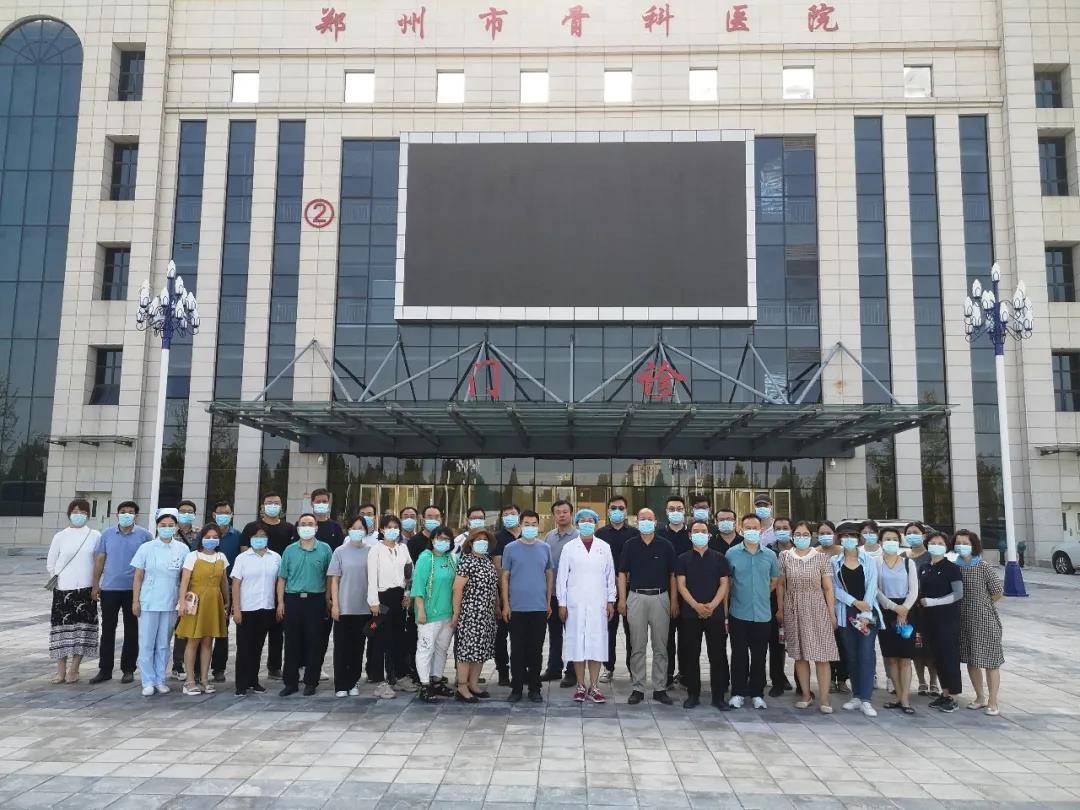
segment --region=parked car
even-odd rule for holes
[[[919,522],[927,533],[936,530],[931,525],[918,521],[914,521],[898,519],[884,519],[880,520],[876,520],[880,531],[886,529],[894,529],[903,534],[904,528],[908,523],[915,522]],[[836,526],[837,532],[846,531],[858,531],[860,525],[868,518],[845,518],[838,522]]]
[[[1052,567],[1056,573],[1070,575],[1075,573],[1075,565],[1080,564],[1080,540],[1066,538],[1053,545],[1050,552]]]

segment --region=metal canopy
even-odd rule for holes
[[[297,442],[302,452],[330,452],[362,455],[439,456],[640,457],[659,455],[691,459],[737,458],[755,460],[852,457],[856,447],[948,414],[945,405],[864,405],[697,403],[651,402],[430,401],[380,400],[340,402],[252,401],[215,400],[208,410],[250,427]]]

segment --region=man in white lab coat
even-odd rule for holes
[[[565,625],[563,637],[563,657],[574,664],[577,682],[574,700],[580,703],[588,700],[601,704],[607,700],[597,687],[601,662],[608,658],[608,623],[614,615],[616,592],[614,563],[609,546],[594,536],[599,520],[598,513],[584,507],[577,512],[575,520],[579,536],[567,544],[562,551],[558,569],[556,592],[560,619]]]

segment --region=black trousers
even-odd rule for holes
[[[834,682],[842,683],[849,678],[846,665],[841,654],[841,660],[830,662],[831,676]],[[839,628],[834,631],[834,636],[836,641],[838,652],[841,648],[841,632]]]
[[[620,616],[617,614],[608,622],[608,659],[604,665],[609,671],[613,672],[616,664],[616,652],[617,632],[620,620]],[[630,669],[630,636],[627,618],[625,616],[621,618],[624,633],[625,643],[625,661],[628,673]]]
[[[495,643],[494,658],[497,672],[501,675],[510,673],[510,657],[508,653],[509,625],[500,618],[497,621],[497,631]]]
[[[405,628],[404,632],[405,652],[407,664],[407,674],[416,681],[420,681],[416,668],[416,653],[418,642],[418,630],[414,616],[409,608],[405,610]]]
[[[565,669],[565,673],[570,673],[574,670],[571,663],[563,661],[562,654],[564,625],[559,618],[558,603],[554,593],[551,599],[551,615],[547,620],[547,626],[549,641],[548,659],[546,671],[550,673],[562,673]]]
[[[379,592],[380,610],[388,611],[388,618],[381,624],[375,640],[380,657],[372,664],[369,652],[369,661],[375,681],[385,680],[393,682],[409,673],[410,667],[407,658],[405,611],[402,605],[405,593],[404,588],[394,588]]]
[[[539,693],[541,689],[541,681],[542,651],[547,623],[546,611],[512,612],[509,624],[511,688],[519,693],[526,685],[530,693]]]
[[[235,681],[237,691],[245,690],[258,685],[261,656],[270,629],[277,625],[276,612],[273,608],[264,610],[246,611],[241,612],[241,622],[236,627]]]
[[[333,623],[334,648],[333,660],[335,691],[348,691],[358,685],[361,676],[365,643],[364,627],[370,618],[368,613],[358,615],[341,615],[338,621]]]
[[[99,671],[112,675],[114,665],[115,645],[115,636],[119,618],[122,613],[124,629],[120,663],[121,673],[133,673],[136,668],[138,656],[138,621],[132,612],[133,591],[101,591],[100,597],[101,617],[101,634],[99,648]]]
[[[282,679],[286,686],[295,687],[299,684],[299,668],[304,666],[304,684],[311,686],[318,686],[322,659],[322,641],[325,624],[328,620],[325,594],[313,592],[305,598],[299,594],[286,593],[284,627],[285,640]]]
[[[679,628],[679,667],[683,683],[689,695],[699,696],[701,691],[700,656],[703,636],[705,640],[710,668],[710,684],[713,701],[721,700],[727,691],[729,684],[729,671],[727,653],[727,636],[725,629],[724,617],[718,613],[707,619],[680,617],[677,621]]]
[[[962,693],[961,666],[959,651],[960,614],[956,604],[921,609],[919,629],[922,638],[924,649],[929,650],[941,688],[949,691],[951,696]]]
[[[786,647],[779,639],[780,624],[775,617],[778,607],[775,593],[772,593],[770,601],[772,616],[770,623],[770,632],[768,644],[768,663],[769,681],[774,686],[785,686],[790,685],[785,673]]]
[[[770,622],[756,622],[746,621],[731,617],[729,621],[731,646],[731,691],[733,696],[752,697],[763,697],[765,682],[765,662],[770,630]]]

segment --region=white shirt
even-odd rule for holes
[[[48,552],[46,567],[50,576],[58,574],[57,589],[65,591],[91,587],[93,583],[94,555],[100,536],[100,531],[88,527],[78,528],[69,526],[53,536]]]
[[[187,555],[183,564],[183,570],[192,571],[195,565],[196,560],[199,559],[212,564],[220,560],[225,563],[226,568],[228,564],[226,556],[220,552],[205,553],[201,551],[190,551]]]
[[[364,545],[371,547],[382,544],[381,541],[378,530],[375,530],[365,535],[362,541]],[[346,541],[347,539],[347,532],[346,534]]]
[[[250,548],[237,557],[234,563],[232,574],[233,580],[240,581],[240,611],[248,611],[274,609],[276,605],[276,582],[281,559],[280,555],[268,548],[262,555]]]
[[[368,590],[367,595],[369,605],[379,605],[379,593],[388,589],[406,587],[404,567],[412,561],[406,545],[402,543],[396,543],[392,549],[381,542],[371,548],[367,563]]]

